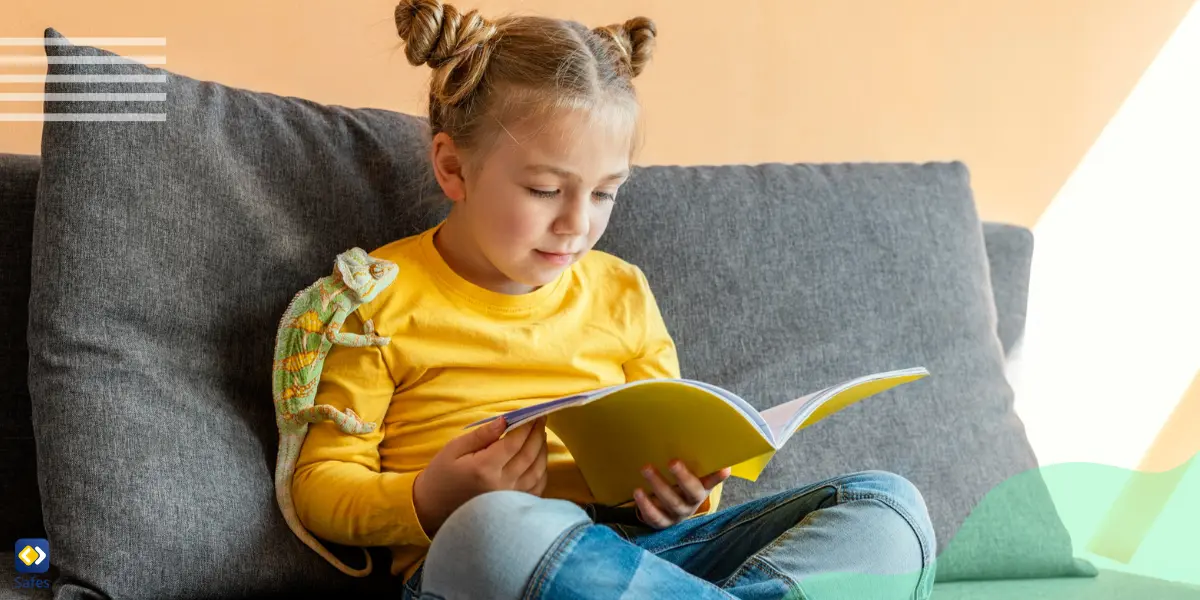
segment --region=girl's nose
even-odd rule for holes
[[[587,236],[589,226],[588,203],[584,200],[572,199],[571,201],[564,203],[563,209],[556,222],[555,232],[561,235],[580,236]]]

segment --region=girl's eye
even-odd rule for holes
[[[542,190],[534,188],[527,188],[530,194],[536,197],[543,198],[555,198],[558,194],[558,190]]]
[[[593,193],[595,197],[603,201],[615,201],[615,194],[607,192],[597,191]]]

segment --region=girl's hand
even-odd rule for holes
[[[680,522],[692,516],[708,497],[714,487],[729,477],[732,470],[728,467],[698,479],[680,460],[675,460],[670,463],[670,467],[678,482],[676,486],[669,486],[654,466],[648,465],[642,469],[643,476],[650,482],[652,493],[648,495],[641,487],[634,491],[634,498],[637,505],[639,519],[644,523],[657,529],[663,529]]]
[[[470,499],[489,491],[514,490],[541,496],[547,484],[547,456],[545,416],[512,431],[501,440],[500,436],[506,426],[502,418],[472,430],[452,440],[432,458],[431,462],[416,478],[413,491],[415,507],[419,522],[431,538],[453,511]]]

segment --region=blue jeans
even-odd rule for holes
[[[452,514],[434,538],[424,566],[406,585],[405,598],[448,600],[479,598],[562,598],[577,599],[658,598],[719,599],[928,598],[933,583],[935,538],[924,501],[918,490],[903,477],[880,471],[866,471],[840,476],[691,519],[662,530],[653,530],[610,510],[597,512],[566,501],[545,499],[517,492],[493,492],[474,498]]]

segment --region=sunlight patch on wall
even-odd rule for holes
[[[1041,465],[1082,461],[1135,469],[1200,367],[1200,14],[1199,4],[1193,7],[1034,228],[1035,241],[1026,335],[1010,361],[1010,376],[1016,395],[1016,409],[1024,422]]]

